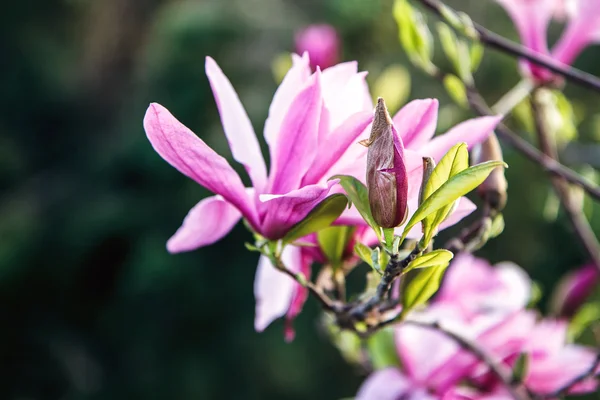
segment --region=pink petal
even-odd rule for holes
[[[403,375],[401,371],[395,368],[388,368],[374,372],[370,375],[360,388],[356,396],[355,400],[397,400],[403,398],[409,394],[413,386],[411,382],[407,377]]]
[[[322,80],[323,95],[325,103],[331,114],[331,127],[336,128],[346,120],[351,115],[361,111],[367,111],[372,112],[372,105],[370,95],[367,88],[365,92],[366,80],[366,72],[357,73],[357,63],[353,61],[334,66],[323,71]],[[366,108],[365,104],[369,104]]]
[[[290,306],[286,315],[286,322],[285,337],[287,342],[293,341],[295,334],[292,323],[301,311],[308,297],[308,289],[297,283],[295,283],[294,292]],[[301,248],[301,264],[297,270],[310,280],[311,270],[311,265],[313,260],[306,250]]]
[[[231,167],[225,159],[217,154],[209,147],[188,128],[180,122],[164,107],[156,103],[152,103],[147,110],[144,120],[144,126],[147,136],[156,152],[171,165],[187,176],[191,178],[214,193],[221,195],[227,201],[237,207],[253,226],[258,226],[256,212],[239,176]]]
[[[335,165],[350,146],[354,144],[358,136],[366,129],[373,119],[373,114],[370,112],[360,112],[350,117],[339,127],[332,132],[328,136],[324,141],[319,143],[316,159],[304,177],[302,184],[305,185],[318,182],[335,174],[335,171],[328,173]]]
[[[435,99],[426,99],[422,100],[415,100],[409,103],[400,109],[393,119],[394,124],[400,135],[406,148],[417,150],[431,139],[435,133],[438,111],[438,101]]]
[[[281,126],[281,132],[277,139],[275,147],[276,151],[273,155],[270,178],[270,193],[282,194],[299,188],[302,180],[316,156],[318,143],[318,133],[322,102],[320,83],[320,74],[318,70],[313,76],[310,83],[299,93],[290,106]]]
[[[581,346],[570,345],[554,353],[542,358],[531,358],[525,379],[526,386],[532,391],[537,394],[548,394],[562,388],[589,369],[595,360],[595,353],[590,349],[585,348]],[[581,385],[572,392],[580,393],[594,391],[597,386],[597,382],[588,381],[583,385]]]
[[[262,234],[266,237],[273,240],[283,237],[291,227],[300,221],[329,194],[331,188],[339,182],[338,180],[332,180],[322,184],[305,186],[300,189],[294,190],[282,195],[260,195],[259,200],[265,203],[266,213],[263,219],[262,226]]]
[[[475,118],[465,121],[455,126],[446,133],[436,137],[420,149],[421,154],[434,158],[438,162],[451,147],[460,142],[466,142],[470,150],[475,145],[484,141],[493,131],[502,118],[501,116],[488,116]]]
[[[284,118],[292,102],[308,80],[311,73],[309,64],[308,53],[306,53],[301,57],[293,55],[293,65],[286,75],[275,93],[269,109],[268,117],[265,123],[264,132],[264,137],[270,148],[271,159],[273,159],[277,139],[281,131],[281,126]]]
[[[232,85],[214,60],[210,57],[206,57],[206,73],[210,83],[221,118],[225,134],[232,152],[234,159],[244,165],[252,181],[254,187],[259,191],[265,187],[267,180],[266,168],[259,144],[250,121]]]
[[[556,60],[565,64],[571,64],[585,47],[593,43],[598,43],[600,40],[600,3],[596,0],[578,0],[568,3],[571,5],[570,14],[571,19],[562,35],[552,51],[552,55]]]
[[[293,279],[276,269],[267,257],[261,256],[255,278],[254,285],[254,292],[256,303],[255,327],[256,331],[261,332],[274,320],[285,315],[289,308],[292,300],[296,283]],[[282,260],[285,266],[294,272],[299,272],[301,267],[301,249],[294,246],[286,246],[282,253]]]
[[[200,247],[212,244],[224,237],[232,229],[242,216],[238,209],[226,201],[220,196],[213,196],[204,199],[195,205],[189,212],[185,218],[182,225],[167,243],[167,248],[169,252],[176,253],[194,250]]]

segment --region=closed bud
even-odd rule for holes
[[[504,168],[495,168],[488,177],[478,188],[478,192],[481,198],[495,210],[500,211],[505,207],[507,199],[507,182],[504,173]],[[503,161],[502,151],[496,135],[493,132],[478,148],[474,157],[476,163],[491,161]]]
[[[368,147],[367,166],[367,173],[366,178],[370,208],[375,222],[383,228],[393,228],[405,222],[408,210],[407,206],[408,184],[406,167],[404,163],[404,151],[403,144],[393,124],[383,99],[379,97],[369,139],[360,143]]]
[[[597,284],[600,282],[600,273],[595,266],[590,264],[568,274],[563,277],[557,286],[551,298],[551,304],[552,312],[557,316],[567,318],[571,318],[578,310],[592,293]]]
[[[430,157],[423,157],[423,173],[421,186],[419,191],[418,202],[420,206],[425,199],[423,197],[425,188],[434,169],[436,165],[434,160]]]

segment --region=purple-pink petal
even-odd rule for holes
[[[359,390],[356,396],[355,400],[397,400],[405,397],[411,391],[412,383],[407,377],[403,375],[401,371],[395,368],[388,368],[372,373],[362,385]]]
[[[251,123],[238,96],[230,82],[214,60],[210,57],[206,57],[206,63],[205,68],[221,118],[224,130],[234,159],[244,165],[252,181],[254,189],[261,191],[265,186],[267,182],[266,168],[259,144]]]
[[[416,150],[427,143],[435,134],[438,112],[438,101],[435,99],[424,99],[422,100],[415,100],[402,107],[393,118],[394,125],[398,131],[406,148]]]
[[[262,194],[259,198],[267,212],[262,220],[261,233],[266,237],[274,240],[283,237],[291,227],[303,219],[315,207],[323,200],[327,197],[332,187],[337,184],[340,180],[332,180],[322,184],[308,185],[281,195]]]
[[[420,151],[422,155],[431,157],[438,161],[443,157],[448,150],[458,142],[466,142],[470,150],[475,145],[484,141],[493,131],[501,120],[502,116],[488,116],[470,119],[455,126],[444,134],[434,138],[425,145],[421,147]]]
[[[318,133],[322,103],[322,99],[320,83],[320,72],[316,71],[309,83],[296,97],[290,106],[282,122],[275,146],[276,151],[273,155],[270,178],[269,192],[275,194],[283,194],[300,187],[301,180],[310,167],[316,155],[316,149],[318,145]]]
[[[185,218],[182,225],[167,243],[167,248],[170,253],[176,253],[194,250],[200,247],[212,244],[224,237],[235,225],[240,219],[242,215],[238,209],[226,201],[220,196],[213,196],[204,199],[194,206],[189,212]]]
[[[294,290],[296,282],[291,278],[275,268],[266,256],[261,256],[259,262],[254,283],[254,293],[256,301],[255,316],[255,327],[256,331],[261,332],[274,320],[285,315],[289,308],[294,294]],[[294,272],[300,272],[301,266],[301,248],[293,246],[286,246],[281,255],[282,261],[287,268]]]
[[[351,145],[356,144],[356,140],[372,121],[373,117],[373,112],[360,112],[353,115],[349,118],[339,127],[329,134],[323,141],[318,144],[317,155],[315,160],[303,179],[303,185],[315,183],[328,178],[332,175],[327,173],[333,166],[337,164],[342,155],[346,152]]]
[[[231,167],[227,161],[208,146],[188,128],[180,122],[164,107],[156,103],[152,103],[147,110],[144,120],[144,126],[147,136],[156,152],[171,165],[212,192],[220,195],[227,201],[238,208],[251,225],[257,228],[258,224],[256,212],[239,176]]]

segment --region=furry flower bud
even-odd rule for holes
[[[405,221],[408,210],[407,206],[408,188],[407,170],[404,161],[404,147],[401,139],[393,124],[383,99],[379,97],[369,139],[362,142],[368,148],[367,163],[367,173],[366,178],[370,208],[375,222],[383,228],[390,228],[400,225]]]

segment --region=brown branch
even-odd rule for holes
[[[570,182],[579,186],[595,199],[600,201],[600,188],[571,169],[563,165],[559,162],[544,154],[514,132],[505,125],[501,123],[496,127],[496,132],[501,138],[506,143],[519,151],[528,158],[541,166],[546,171],[556,176],[559,176]],[[474,111],[483,116],[490,115],[495,115],[481,96],[475,87],[467,87],[468,100],[471,107]]]
[[[600,245],[594,233],[581,209],[573,200],[572,194],[569,187],[569,183],[561,176],[555,176],[551,180],[555,190],[570,220],[575,232],[598,270],[600,270]],[[558,161],[558,153],[544,115],[544,105],[540,98],[540,93],[537,89],[533,94],[531,101],[533,116],[537,134],[542,152],[547,156]]]
[[[533,51],[521,45],[511,41],[495,33],[476,23],[473,23],[473,27],[476,33],[476,37],[472,38],[459,30],[456,31],[467,37],[478,40],[488,47],[493,48],[507,54],[525,59],[532,63],[543,67],[567,79],[584,87],[600,91],[600,79],[590,74],[566,65],[558,63],[550,57],[544,55]],[[454,13],[456,12],[438,0],[419,0],[421,4],[428,8],[436,14],[442,19],[451,25],[453,24],[445,17],[448,12]]]
[[[529,400],[530,398],[525,388],[521,386],[517,386],[513,379],[512,371],[506,366],[495,359],[483,349],[474,342],[453,332],[442,327],[439,322],[429,322],[410,320],[406,320],[402,323],[414,326],[437,331],[443,334],[457,343],[460,347],[469,352],[486,365],[501,381],[514,400]]]

